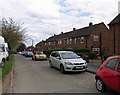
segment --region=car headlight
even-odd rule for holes
[[[69,62],[65,62],[66,65],[73,65],[73,64]]]

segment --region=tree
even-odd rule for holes
[[[17,49],[17,52],[21,52],[25,50],[26,49],[26,45],[24,43],[20,43]]]
[[[1,27],[2,31],[2,35],[5,39],[5,40],[8,44],[9,48],[11,51],[15,51],[16,49],[19,45],[24,39],[25,37],[25,33],[24,35],[25,28],[22,27],[23,23],[22,24],[17,22],[10,18],[8,20],[4,18],[2,18],[1,24],[2,22]]]

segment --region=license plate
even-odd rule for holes
[[[78,67],[75,68],[77,69],[82,69],[84,67],[80,66]]]

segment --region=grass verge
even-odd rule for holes
[[[9,58],[10,59],[6,62],[4,67],[2,68],[0,68],[0,78],[4,77],[5,75],[9,73],[12,69],[12,67],[14,59],[14,55],[10,55]]]

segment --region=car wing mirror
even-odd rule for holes
[[[61,58],[59,56],[55,58],[57,58],[57,59],[61,60]]]

